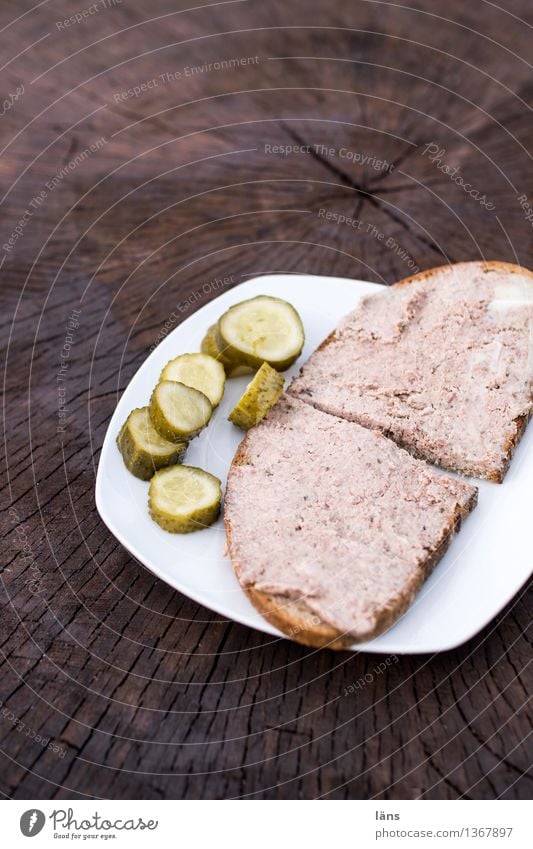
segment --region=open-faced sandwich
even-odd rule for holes
[[[427,463],[460,473],[501,482],[532,411],[533,346],[533,274],[517,266],[494,262],[460,264],[427,271],[364,299],[311,356],[276,407],[246,437],[233,460],[226,493],[225,518],[230,555],[239,581],[258,610],[288,636],[307,644],[340,648],[375,636],[393,624],[413,600],[418,589],[446,549],[462,520],[476,504],[477,487],[434,471]]]

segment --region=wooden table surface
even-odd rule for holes
[[[463,647],[435,656],[397,657],[312,651],[226,621],[175,592],[134,561],[105,528],[94,507],[94,483],[100,448],[117,399],[154,344],[171,328],[226,286],[269,272],[319,273],[390,283],[412,272],[452,261],[492,258],[533,266],[533,232],[526,202],[533,204],[531,50],[533,10],[527,0],[506,3],[416,0],[416,7],[378,0],[273,0],[93,2],[6,0],[1,4],[2,74],[0,193],[2,326],[6,347],[4,426],[6,463],[2,508],[5,566],[2,577],[0,738],[2,793],[17,798],[509,798],[531,796],[526,740],[532,725],[525,706],[529,687],[528,599],[525,588],[489,626]]]

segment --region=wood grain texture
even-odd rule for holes
[[[527,747],[531,596],[526,587],[490,626],[458,650],[435,656],[389,658],[310,650],[224,621],[154,579],[110,536],[95,512],[93,489],[100,448],[116,400],[150,349],[172,327],[227,286],[268,271],[319,273],[389,282],[449,260],[497,259],[533,267],[533,232],[519,197],[533,204],[531,36],[532,10],[526,0],[476,4],[419,0],[415,8],[379,0],[197,3],[121,1],[66,27],[73,4],[4,0],[0,12],[3,99],[23,90],[1,114],[0,203],[1,316],[5,353],[3,524],[0,708],[1,791],[13,798],[524,798],[533,792]],[[65,433],[58,433],[58,388],[65,389]]]

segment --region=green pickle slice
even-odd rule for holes
[[[218,348],[229,362],[236,364],[245,364],[257,370],[264,361],[278,370],[286,370],[300,355],[305,339],[303,326],[299,315],[292,305],[281,299],[265,295],[261,295],[233,306],[222,315],[217,325],[216,343]]]
[[[232,363],[221,351],[218,347],[217,340],[217,329],[216,325],[211,325],[201,343],[201,351],[206,354],[218,360],[223,366],[227,377],[230,378],[252,373],[253,369],[249,366]]]
[[[149,511],[152,518],[161,528],[172,533],[188,533],[206,528],[216,520],[220,511],[222,489],[220,480],[202,469],[189,466],[175,466],[158,471],[151,480],[149,490]]]
[[[152,424],[149,412],[149,407],[136,408],[130,413],[117,438],[117,444],[127,468],[133,475],[142,480],[149,480],[158,469],[180,462],[186,452],[187,446],[187,441],[172,442],[162,437],[155,429]]]
[[[222,363],[212,356],[205,353],[194,353],[180,355],[168,362],[161,372],[160,380],[177,381],[201,391],[209,400],[214,408],[218,405],[223,395],[226,376]]]
[[[231,422],[246,431],[261,421],[278,400],[282,392],[284,384],[284,379],[282,375],[265,362],[259,369],[232,411],[228,417]]]
[[[179,441],[192,438],[208,423],[212,413],[212,406],[208,398],[201,391],[177,381],[162,380],[158,383],[153,392],[150,401],[150,415],[152,423],[159,434],[170,441]]]

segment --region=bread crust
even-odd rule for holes
[[[506,441],[504,448],[506,453],[499,468],[483,475],[477,467],[447,467],[437,458],[419,454],[414,450],[412,445],[404,443],[387,431],[382,431],[384,435],[406,450],[413,456],[431,463],[446,471],[454,472],[468,476],[487,480],[494,483],[502,483],[508,470],[516,448],[522,437],[533,412],[526,415],[521,415],[514,419],[515,431],[511,438]],[[519,265],[498,261],[469,261],[434,267],[411,276],[392,284],[390,288],[401,287],[424,280],[442,272],[445,268],[463,269],[483,267],[485,273],[497,271],[529,277],[533,286],[533,272]],[[323,350],[335,341],[336,328],[322,342],[316,350]],[[308,402],[303,396],[299,395],[299,399],[315,406],[312,400]],[[291,394],[290,384],[286,393]]]
[[[477,267],[482,267],[485,273],[489,273],[493,271],[500,271],[512,274],[518,274],[528,276],[533,284],[533,272],[526,268],[515,264],[504,262],[503,261],[471,261],[448,264],[434,267],[403,279],[392,285],[398,287],[407,285],[413,282],[417,282],[433,276],[446,268],[465,269]]]
[[[335,650],[345,650],[357,643],[373,639],[389,629],[409,608],[419,590],[449,547],[451,540],[460,527],[463,520],[475,508],[477,501],[477,488],[464,508],[457,504],[455,513],[438,543],[421,563],[417,572],[410,584],[380,615],[373,630],[359,636],[339,630],[316,615],[303,599],[294,601],[282,596],[267,594],[242,584],[240,577],[240,565],[232,546],[232,530],[231,523],[226,510],[224,516],[228,550],[235,574],[242,588],[253,605],[266,620],[292,640],[312,648],[327,648]],[[247,435],[240,444],[233,459],[228,478],[226,493],[226,499],[231,498],[231,476],[234,468],[247,464]]]

